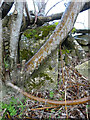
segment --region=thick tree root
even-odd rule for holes
[[[15,89],[19,92],[21,93],[25,96],[36,101],[37,101],[50,104],[55,105],[63,105],[61,106],[69,105],[73,105],[82,104],[90,101],[90,96],[79,99],[75,100],[67,100],[66,102],[64,101],[59,101],[47,99],[36,97],[32,95],[27,93],[28,92],[25,92],[21,89],[13,84],[9,82],[8,81],[7,85]]]

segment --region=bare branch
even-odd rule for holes
[[[34,9],[34,13],[36,16],[36,11],[35,2],[36,1],[32,0],[33,1]]]
[[[78,29],[74,32],[77,33],[90,33],[90,29]]]
[[[31,18],[28,7],[27,2],[25,2],[25,7],[26,13],[29,21],[30,23]]]
[[[54,5],[47,11],[46,16],[50,11],[51,9],[55,7],[55,6],[63,1],[64,0],[62,0],[58,2]]]
[[[49,22],[55,20],[60,20],[62,16],[63,12],[61,13],[54,14],[47,16],[37,16],[37,20],[36,24],[39,26],[43,25],[45,22]],[[26,26],[34,24],[35,18],[36,17],[31,17],[31,21],[29,22],[28,20],[26,23],[27,25]],[[89,9],[89,5],[87,8],[85,7],[86,3],[83,8],[80,12],[82,12],[87,9]]]
[[[49,0],[47,0],[45,4],[46,5],[47,4]]]

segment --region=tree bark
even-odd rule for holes
[[[26,1],[25,4],[25,10],[29,21],[30,23],[31,15],[29,13],[29,11],[28,6]]]
[[[2,26],[1,13],[1,8],[0,10],[0,101],[2,101]]]
[[[11,19],[12,19],[11,28],[10,41],[10,56],[14,63],[17,63],[17,56],[18,42],[20,31],[22,20],[23,15],[23,11],[24,7],[23,9],[24,5],[23,7],[23,2],[17,2],[16,5],[16,10],[15,10]]]
[[[40,65],[43,60],[45,60],[46,57],[51,54],[52,51],[56,49],[59,44],[62,43],[67,36],[70,31],[71,31],[76,20],[77,16],[82,8],[84,4],[84,2],[80,3],[76,2],[72,2],[68,3],[68,5],[62,17],[61,22],[60,21],[52,35],[50,37],[46,42],[39,50],[26,64],[26,69],[27,73],[33,74],[31,73]]]
[[[84,6],[80,12],[82,12],[86,10],[90,9],[90,1],[88,2],[86,2]]]
[[[3,2],[1,7],[2,9],[2,19],[7,15],[13,5],[14,4],[14,0],[13,1],[13,2]]]
[[[1,13],[1,8],[0,10],[0,78],[1,80],[1,76],[2,66],[2,26]]]

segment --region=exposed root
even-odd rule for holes
[[[90,101],[90,96],[79,99],[75,100],[69,100],[71,101],[67,100],[66,103],[64,102],[66,101],[58,101],[46,99],[33,96],[34,95],[29,94],[26,92],[25,92],[21,89],[13,84],[9,82],[5,84],[7,84],[7,85],[15,89],[19,92],[23,94],[25,96],[31,99],[41,102],[50,104],[55,105],[60,105],[65,106],[65,104],[67,105],[73,105],[82,104]]]

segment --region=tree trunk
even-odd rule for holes
[[[0,101],[2,101],[2,26],[1,13],[1,8],[0,10]]]
[[[10,41],[10,58],[12,59],[13,63],[13,65],[17,63],[17,56],[18,42],[19,37],[20,33],[21,23],[22,23],[23,11],[24,7],[23,9],[23,2],[17,2],[16,5],[16,10],[15,10],[11,19],[12,19],[11,28]]]
[[[39,50],[26,64],[26,68],[27,72],[29,72],[31,75],[33,71],[40,65],[43,60],[45,60],[46,57],[51,54],[52,51],[56,49],[59,44],[62,43],[67,36],[70,31],[71,31],[76,20],[77,16],[82,8],[84,4],[84,2],[80,3],[76,2],[70,2],[67,7],[67,8],[62,17],[61,21],[57,26],[55,30],[48,40],[46,42]]]
[[[2,6],[2,19],[5,17],[10,10],[14,3],[14,0],[11,1],[13,2],[3,2],[1,8]]]

